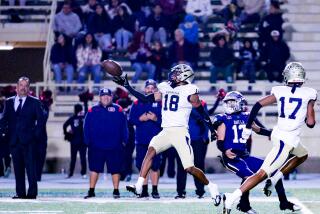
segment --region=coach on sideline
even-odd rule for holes
[[[99,93],[100,102],[91,108],[86,115],[84,122],[84,138],[85,142],[88,146],[88,159],[90,172],[90,187],[88,194],[85,198],[95,197],[95,186],[97,182],[99,174],[104,172],[104,167],[106,163],[108,173],[111,173],[114,188],[113,195],[114,199],[120,197],[119,189],[120,173],[122,169],[123,153],[124,147],[127,142],[128,135],[127,124],[127,120],[123,112],[121,107],[116,104],[112,103],[112,93],[110,89],[102,88]]]
[[[43,128],[45,125],[45,120],[43,110],[40,101],[36,98],[29,95],[30,80],[26,77],[21,77],[18,81],[16,91],[17,95],[6,100],[4,113],[1,122],[1,126],[8,126],[8,134],[10,149],[12,156],[15,175],[16,187],[16,195],[12,199],[36,199],[38,191],[37,188],[37,182],[35,153],[36,145],[39,141]],[[27,194],[26,195],[25,172],[26,169],[29,186]]]

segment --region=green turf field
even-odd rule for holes
[[[188,194],[186,200],[174,200],[175,190],[169,189],[160,191],[161,196],[161,200],[149,199],[136,199],[122,189],[121,192],[122,199],[116,200],[111,197],[111,189],[104,190],[100,189],[96,190],[97,196],[95,199],[86,200],[82,199],[86,192],[86,189],[48,189],[40,190],[38,200],[13,200],[8,197],[13,195],[12,189],[7,189],[0,192],[0,213],[40,213],[44,214],[61,213],[80,214],[84,213],[93,214],[113,213],[118,214],[122,213],[133,214],[153,213],[157,214],[190,213],[208,214],[221,213],[222,206],[216,208],[210,202],[208,194],[205,199],[197,199],[193,193],[193,190],[188,190]],[[309,214],[312,213],[317,214],[320,210],[320,189],[287,189],[287,193],[288,197],[306,208],[301,212],[297,213]],[[279,210],[276,194],[267,199],[259,190],[254,190],[251,195],[252,199],[252,206],[261,214],[269,214],[292,213],[290,212],[284,212]],[[222,189],[222,192],[231,191],[231,189]],[[233,209],[232,213],[240,213]]]

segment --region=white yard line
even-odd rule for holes
[[[157,199],[145,199],[143,200],[135,198],[123,198],[121,199],[103,198],[84,199],[78,198],[42,198],[35,200],[13,200],[10,198],[0,198],[0,202],[11,203],[57,203],[70,202],[93,203],[103,204],[108,203],[158,203],[163,204],[186,203],[209,203],[213,201],[209,198],[201,199],[192,198],[182,199],[165,198]],[[303,214],[315,214],[305,206],[297,197],[291,197],[287,199],[303,208],[300,212]],[[263,203],[278,202],[278,197],[251,197],[250,200],[252,202],[261,202]],[[0,211],[0,213],[40,213],[42,214],[63,213],[63,211],[24,211]],[[89,212],[86,214],[110,214],[107,212]],[[144,214],[144,212],[133,212],[130,214]],[[319,203],[320,201],[310,201],[312,203]],[[308,201],[303,201],[307,203]]]
[[[31,211],[25,210],[17,210],[13,211],[0,211],[0,213],[21,213],[36,214],[49,214],[64,213],[64,211],[54,211],[38,210],[37,211],[31,210],[33,211],[29,210]]]

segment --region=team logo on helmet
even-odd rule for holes
[[[223,105],[225,113],[230,114],[237,112],[245,111],[246,109],[246,103],[247,103],[244,97],[240,92],[236,91],[230,91],[232,92],[228,92],[223,100]]]

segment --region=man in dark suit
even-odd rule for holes
[[[1,125],[8,125],[8,134],[10,149],[12,156],[15,175],[16,183],[16,195],[12,199],[36,199],[37,195],[37,185],[36,166],[34,154],[35,152],[36,143],[38,143],[41,136],[41,131],[45,121],[43,112],[40,101],[36,98],[28,95],[29,94],[30,80],[26,77],[21,77],[18,81],[16,91],[17,95],[6,100],[3,118],[1,121]],[[29,187],[27,194],[26,195],[25,174],[26,169],[28,179]]]

